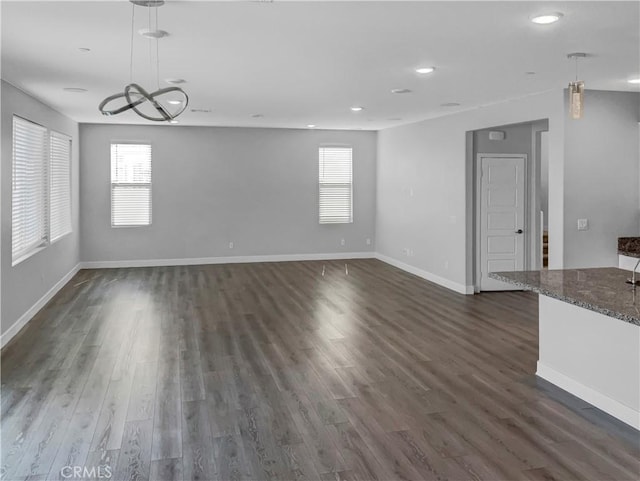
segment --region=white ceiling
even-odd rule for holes
[[[564,87],[574,76],[574,64],[566,58],[567,53],[579,51],[593,55],[579,63],[579,72],[588,89],[639,90],[626,80],[640,76],[640,14],[638,2],[319,2],[194,2],[169,0],[159,11],[159,26],[172,35],[159,41],[161,78],[179,77],[189,81],[182,86],[190,96],[190,106],[180,118],[181,125],[208,125],[305,128],[307,124],[336,129],[379,129]],[[103,117],[96,107],[105,96],[121,91],[129,79],[132,4],[125,0],[98,2],[2,2],[2,78],[80,122],[148,123],[130,112],[111,118]],[[135,33],[134,80],[149,90],[155,89],[155,75],[150,75],[149,40]],[[565,15],[559,23],[543,26],[529,22],[531,14],[558,10]],[[136,31],[147,26],[148,8],[136,7]],[[436,66],[436,73],[422,77],[414,73],[415,66]],[[83,94],[63,92],[63,87],[81,87],[90,90]],[[391,94],[393,88],[411,88],[411,94]],[[357,114],[349,110],[353,104],[366,108]],[[461,103],[461,107],[440,107],[447,102]],[[211,109],[211,113],[193,113],[189,109]],[[92,49],[87,54],[80,51],[81,46]]]

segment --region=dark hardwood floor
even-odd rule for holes
[[[356,260],[346,261],[249,264],[81,271],[2,352],[2,480],[112,479],[117,480],[383,480],[639,480],[640,450],[637,434],[600,415],[587,405],[534,380],[537,351],[537,297],[527,292],[461,296],[374,260]],[[73,478],[73,466],[88,469]]]

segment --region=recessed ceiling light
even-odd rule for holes
[[[628,83],[633,84],[640,84],[640,78],[636,78],[628,80]]]
[[[168,100],[168,103],[172,105],[179,105],[183,102],[180,100]]]
[[[84,93],[88,91],[87,89],[75,87],[66,87],[62,89],[67,92],[78,93]]]
[[[179,78],[169,78],[165,79],[165,82],[171,84],[179,84],[186,83],[186,80]]]
[[[431,73],[435,71],[435,67],[419,67],[415,69],[416,73],[421,74],[427,74]]]
[[[390,91],[394,94],[407,94],[413,92],[409,89],[403,88],[399,88],[397,89],[393,89]]]
[[[89,52],[92,50],[89,48],[85,47],[81,47],[77,49],[80,51],[83,52],[87,53],[85,52]]]
[[[180,122],[177,120],[173,119],[168,122],[171,124],[177,124]]]
[[[139,34],[147,38],[151,38],[156,39],[163,38],[169,35],[168,31],[157,29],[158,30],[142,29],[140,31],[139,29]]]
[[[453,107],[460,106],[460,103],[452,102],[447,102],[449,103],[445,103],[441,104],[441,107]]]
[[[314,124],[309,124],[308,123],[307,128],[314,128],[317,126]]]
[[[352,108],[351,106],[351,111],[355,112],[359,112],[363,110],[364,108],[360,106],[353,106]]]
[[[553,13],[548,13],[531,17],[530,19],[533,23],[545,25],[555,23],[563,17],[563,14],[558,12],[551,12]]]

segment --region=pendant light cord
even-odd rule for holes
[[[150,41],[149,44],[149,70],[151,75],[149,80],[152,82],[153,76],[153,54],[152,45]],[[151,12],[152,8],[147,6],[148,10],[148,31],[152,33],[152,16]]]
[[[156,75],[157,87],[158,91],[160,89],[159,74],[159,38],[156,38]],[[156,4],[155,10],[155,14],[156,18],[155,21],[156,25],[155,26],[156,30],[159,30],[158,23],[158,5]]]
[[[133,82],[134,47],[135,25],[135,4],[132,3],[131,37],[130,40],[130,76],[129,83]],[[156,57],[155,61],[156,73],[156,81],[157,89],[160,89],[159,57],[159,39],[155,37],[156,49],[155,53]],[[155,4],[155,29],[152,29],[152,21],[151,8],[149,8],[148,21],[148,31],[158,30],[159,23],[158,4]],[[151,44],[149,47],[149,57],[151,72],[153,68],[153,52]]]
[[[129,83],[133,83],[133,58],[134,36],[135,13],[135,4],[132,3],[132,15],[131,28],[130,51],[130,79]]]

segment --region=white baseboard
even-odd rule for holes
[[[81,268],[81,264],[78,264],[65,275],[29,309],[5,332],[0,337],[0,347],[4,347],[46,304],[48,302],[57,294],[60,289],[70,281]]]
[[[201,258],[165,259],[135,260],[109,261],[89,261],[81,263],[81,268],[86,269],[113,268],[142,267],[176,266],[197,265],[247,263],[272,262],[304,261],[313,260],[333,260],[354,259],[375,258],[374,252],[347,252],[345,253],[332,253],[277,255],[237,256],[209,257]]]
[[[637,411],[571,378],[538,361],[536,375],[548,381],[566,391],[589,403],[625,423],[635,428],[640,430],[640,412]]]
[[[459,293],[469,295],[474,293],[474,286],[466,286],[423,270],[387,256],[379,253],[375,253],[375,258],[400,269],[420,277],[424,279]]]

